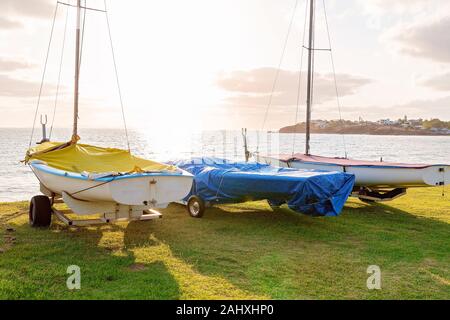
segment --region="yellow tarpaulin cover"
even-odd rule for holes
[[[81,173],[83,172],[94,173],[116,172],[117,173],[149,172],[170,171],[177,171],[176,167],[148,160],[133,156],[129,151],[113,148],[106,148],[70,142],[66,143],[56,142],[46,142],[28,150],[25,161],[35,160],[39,160],[54,168],[66,171]]]

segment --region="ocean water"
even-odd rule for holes
[[[379,160],[381,156],[384,161],[409,162],[414,163],[450,163],[450,136],[388,136],[348,135],[344,136],[332,134],[316,134],[311,137],[311,153],[328,156],[344,156],[346,151],[349,158],[371,160]],[[224,157],[230,159],[242,160],[244,156],[243,139],[240,131],[221,131],[179,132],[179,130],[167,130],[167,132],[154,132],[147,130],[134,130],[129,133],[131,151],[136,155],[160,161],[198,156],[209,156]],[[0,129],[0,202],[23,200],[28,200],[34,195],[39,193],[39,186],[37,180],[27,165],[21,163],[29,144],[30,136],[30,129]],[[284,134],[252,131],[248,133],[247,139],[250,151],[257,151],[268,154],[304,152],[304,136],[300,134]],[[123,130],[111,129],[81,129],[80,134],[83,143],[112,147],[127,148]],[[70,129],[54,129],[52,141],[66,141],[70,135]],[[41,138],[40,130],[36,130],[33,144]]]

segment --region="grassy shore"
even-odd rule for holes
[[[385,204],[368,205],[355,199],[349,200],[341,216],[334,218],[310,218],[283,208],[273,212],[264,201],[214,207],[208,210],[203,219],[191,219],[182,206],[174,204],[163,211],[163,218],[156,221],[123,223],[81,228],[66,227],[55,220],[49,230],[28,227],[27,202],[0,204],[0,299],[76,299],[80,298],[171,299],[263,298],[286,299],[414,299],[425,298],[450,299],[450,187],[445,196],[441,196],[442,189],[412,189],[406,196]],[[69,291],[66,287],[66,267],[74,264],[81,267],[81,290]],[[368,290],[366,285],[368,265],[379,265],[382,272],[382,290]]]

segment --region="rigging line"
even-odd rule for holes
[[[41,81],[38,98],[34,116],[33,124],[31,132],[29,144],[29,148],[31,148],[31,146],[34,134],[34,130],[38,112],[39,110],[40,103],[42,92],[46,71],[48,61],[49,53],[51,46],[54,28],[58,9],[58,3],[57,3],[55,8],[51,31],[45,60],[43,72],[42,76]]]
[[[49,135],[49,139],[51,142],[51,139],[54,123],[56,112],[57,104],[59,93],[60,84],[62,67],[63,61],[64,53],[66,38],[67,27],[68,23],[68,19],[69,7],[67,7],[66,12],[66,19],[64,29],[62,48],[61,52],[59,69],[57,86],[56,90],[55,101],[53,112],[51,125]]]
[[[111,182],[115,180],[117,176],[113,176],[112,179],[108,180],[92,186],[82,189],[79,190],[75,192],[69,194],[72,196],[80,193],[86,191],[102,186]]]
[[[104,0],[105,13],[108,30],[113,61],[115,71],[116,81],[118,89],[119,98],[121,106],[121,109],[124,126],[127,144],[128,150],[130,153],[130,146],[127,127],[126,121],[123,104],[122,95],[121,93],[119,80],[117,67],[115,57],[114,50],[111,33],[108,15],[107,9],[106,0]]]
[[[316,11],[316,1],[314,1],[313,5],[314,7],[313,13],[314,11],[314,13],[312,17],[313,21],[312,44],[312,48],[310,48],[312,56],[312,63],[311,70],[312,68],[311,75],[311,83],[310,102],[310,108],[311,108],[310,112],[312,113],[313,108],[314,94],[314,90],[315,60],[315,50],[314,52],[315,44],[315,39]]]
[[[305,46],[303,46],[305,49],[317,51],[331,51],[331,49],[325,48],[309,48]]]
[[[84,3],[84,9],[83,16],[82,20],[83,20],[81,28],[81,38],[80,49],[78,67],[78,80],[79,82],[81,71],[81,67],[82,59],[84,44],[85,29],[86,13],[87,12],[86,3],[87,0],[85,0]],[[77,119],[80,119],[79,112],[78,110],[77,115]],[[81,5],[80,8],[83,8]]]
[[[271,93],[269,99],[268,105],[267,105],[261,130],[265,130],[264,129],[267,119],[269,109],[272,103],[273,96],[279,76],[281,67],[288,41],[289,37],[293,24],[299,0],[296,0],[295,3],[293,10],[292,16],[289,24],[287,33],[286,38],[285,37],[282,53],[279,62],[277,70],[272,87]]]
[[[87,7],[85,3],[85,6],[80,6],[81,9],[90,10],[90,11],[103,12],[104,14],[105,10],[103,10],[96,8]],[[71,7],[75,7],[76,8],[77,6],[72,4],[63,2],[61,1],[57,1],[58,4],[59,2],[59,4]]]
[[[304,24],[302,40],[301,57],[300,62],[300,66],[298,84],[297,96],[296,105],[296,110],[294,128],[294,132],[292,148],[292,154],[294,154],[295,150],[295,145],[297,134],[296,129],[295,131],[295,126],[298,122],[299,107],[300,103],[301,88],[301,84],[303,63],[303,59],[305,46],[304,47],[305,42],[306,26],[307,22],[308,0],[306,0],[305,3],[305,9]]]
[[[307,83],[306,113],[306,119],[305,150],[305,154],[308,155],[310,154],[310,144],[311,110],[311,103],[312,79],[311,75],[313,59],[312,59],[314,51],[311,49],[314,47],[313,42],[314,31],[313,26],[314,28],[314,22],[313,18],[314,14],[314,8],[315,0],[311,0],[309,3],[309,9],[310,7],[309,13],[308,46],[309,47],[308,54]]]
[[[82,57],[84,40],[85,28],[86,15],[87,9],[84,9],[83,20],[82,28],[81,41],[80,51],[79,62],[79,73],[80,75],[81,67]],[[84,1],[85,6],[86,6],[86,2],[87,0]]]
[[[325,19],[326,26],[328,39],[330,50],[330,54],[333,73],[335,89],[337,105],[338,105],[339,116],[341,124],[342,126],[342,117],[340,101],[338,88],[334,61],[331,41],[331,36],[330,36],[328,20],[326,9],[325,0],[323,0],[324,15]],[[342,135],[343,144],[344,148],[345,158],[347,158],[347,151],[345,135],[342,132],[341,137]]]
[[[310,24],[309,53],[309,63],[308,67],[309,69],[308,78],[309,90],[307,93],[306,123],[306,143],[305,154],[310,156],[310,147],[311,125],[311,117],[313,108],[314,88],[314,80],[315,58],[315,53],[314,49],[315,45],[315,28],[316,4],[315,0],[311,0],[310,6],[311,6]]]

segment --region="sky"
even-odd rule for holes
[[[106,0],[107,8],[127,127],[171,130],[196,129],[276,129],[305,119],[306,51],[302,48],[306,7],[306,0],[126,0]],[[316,0],[316,48],[329,48],[324,10],[325,3],[342,118],[372,120],[401,117],[450,119],[450,2],[446,0]],[[56,3],[52,0],[0,0],[0,127],[32,127]],[[81,127],[113,128],[122,126],[122,117],[105,13],[89,10],[86,14],[80,77],[80,106],[79,123]],[[55,96],[58,91],[54,127],[70,127],[72,123],[74,64],[74,35],[76,9],[58,4],[38,114],[47,114],[51,124],[55,107]],[[315,75],[313,119],[339,119],[330,51],[317,51],[315,58]],[[87,7],[105,9],[104,0],[87,0]],[[292,18],[293,24],[286,43],[285,55],[281,55]],[[272,94],[273,83],[278,72],[278,80]]]

